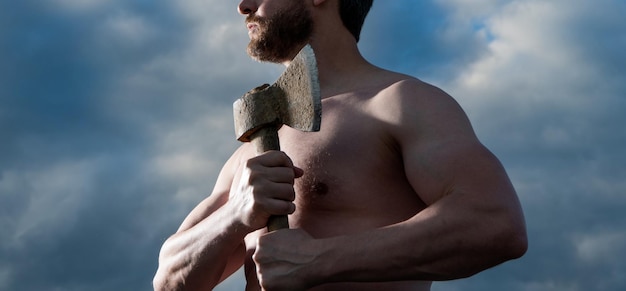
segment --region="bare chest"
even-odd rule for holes
[[[422,209],[423,205],[408,183],[404,174],[401,153],[392,136],[388,135],[388,126],[368,110],[366,104],[349,100],[327,100],[323,104],[323,118],[320,132],[305,133],[285,127],[280,130],[281,147],[291,158],[296,166],[304,169],[304,176],[295,181],[297,211],[290,219],[291,227],[301,227],[317,236],[330,236],[349,231],[356,231],[391,224],[406,219]]]

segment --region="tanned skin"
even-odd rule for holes
[[[318,60],[323,112],[321,132],[305,133],[283,126],[279,132],[282,151],[271,151],[258,156],[250,144],[244,144],[233,154],[222,169],[212,193],[191,212],[174,235],[163,244],[153,285],[156,290],[210,290],[241,267],[246,267],[247,290],[430,290],[431,281],[464,278],[524,254],[528,247],[524,219],[516,193],[500,162],[477,138],[464,112],[451,97],[439,89],[412,77],[380,69],[367,62],[358,51],[355,39],[342,25],[336,0],[304,0],[314,20],[314,35],[310,41]],[[242,14],[270,15],[293,0],[243,0],[238,7]],[[289,214],[291,229],[267,233],[265,227],[269,216]],[[249,27],[251,39],[255,37],[255,27]]]

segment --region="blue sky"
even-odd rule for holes
[[[283,68],[254,62],[245,55],[247,36],[242,18],[236,12],[237,1],[197,0],[172,1],[70,0],[0,0],[0,290],[150,290],[160,245],[175,229],[192,207],[210,192],[218,171],[237,144],[233,133],[231,104],[240,95],[260,84],[273,81]],[[626,2],[619,0],[489,0],[377,1],[365,26],[360,46],[365,56],[378,66],[406,73],[435,84],[454,96],[467,112],[481,140],[502,159],[520,196],[528,224],[530,248],[526,256],[465,280],[435,283],[433,291],[473,290],[602,290],[617,291],[626,289],[626,231],[626,133],[624,129],[626,104]],[[241,290],[242,280],[238,276],[220,286],[218,290]]]

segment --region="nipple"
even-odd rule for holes
[[[321,195],[325,195],[329,192],[329,188],[328,185],[322,182],[314,182],[316,183],[312,183],[310,191],[315,194]]]

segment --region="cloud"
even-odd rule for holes
[[[585,234],[580,234],[579,237],[575,238],[575,245],[578,257],[584,264],[603,264],[607,262],[620,263],[622,260],[614,255],[626,252],[626,234],[620,231],[610,231],[612,232]]]
[[[107,4],[111,4],[112,1],[108,0],[50,0],[50,5],[58,8],[56,9],[61,9],[69,12],[80,13],[92,12],[97,9],[103,9]]]
[[[625,283],[611,275],[624,268],[599,251],[602,245],[609,252],[620,253],[626,244],[615,232],[621,232],[624,219],[620,213],[626,205],[624,179],[626,172],[620,165],[626,162],[622,150],[626,134],[620,127],[623,114],[626,73],[613,67],[625,61],[617,48],[623,48],[626,25],[619,15],[626,7],[618,1],[530,1],[498,1],[497,9],[467,9],[457,1],[442,1],[458,19],[452,23],[469,25],[466,19],[482,20],[475,33],[482,36],[489,46],[487,52],[457,72],[456,78],[441,81],[442,86],[455,96],[468,113],[481,139],[500,156],[509,171],[526,211],[530,237],[530,251],[522,260],[512,263],[509,270],[521,274],[510,281],[520,281],[525,277],[532,277],[510,290],[587,290],[603,287],[597,290],[616,290]],[[485,286],[493,277],[478,276],[469,280],[478,286]],[[598,255],[595,265],[588,261],[592,255]],[[544,266],[538,269],[523,266]]]
[[[19,214],[15,229],[12,236],[7,236],[9,244],[14,244],[18,247],[24,244],[24,239],[34,234],[45,236],[57,235],[56,231],[66,229],[77,221],[75,210],[80,207],[83,199],[89,199],[82,194],[92,192],[89,187],[93,178],[93,171],[98,167],[87,162],[78,162],[73,164],[58,164],[49,169],[41,171],[21,173],[5,172],[2,183],[4,193],[29,197],[27,206],[22,209],[14,209],[12,215]],[[17,185],[28,185],[30,191],[26,192],[16,191],[21,188]],[[39,194],[46,193],[46,195]]]
[[[243,19],[232,2],[212,0],[164,1],[24,1],[0,2],[0,234],[0,290],[149,290],[160,246],[197,202],[209,195],[220,167],[238,144],[232,131],[231,103],[249,89],[274,80],[283,68],[254,62],[244,54],[247,41]],[[624,146],[626,134],[622,129],[626,87],[626,60],[622,56],[626,43],[625,3],[619,0],[567,1],[438,0],[434,1],[377,1],[367,22],[360,45],[364,54],[377,65],[429,80],[452,94],[466,110],[480,138],[502,159],[519,193],[526,212],[531,242],[527,256],[463,281],[434,284],[433,290],[622,290],[626,283],[620,274],[625,267],[615,254],[623,253],[626,245],[623,234],[626,181]],[[242,274],[219,286],[220,290],[242,290]]]
[[[101,36],[109,40],[112,40],[119,45],[139,45],[146,42],[157,33],[154,28],[138,15],[129,15],[126,11],[107,18],[96,33]]]
[[[4,63],[0,68],[0,141],[0,232],[4,242],[0,245],[0,288],[14,290],[149,290],[161,242],[174,231],[187,213],[210,192],[220,167],[237,145],[232,127],[232,102],[246,91],[264,82],[272,82],[281,66],[263,66],[248,59],[245,53],[245,26],[234,10],[214,9],[225,4],[220,1],[161,1],[153,3],[97,1],[58,1],[49,5],[35,5],[33,0],[0,4],[0,23],[10,22],[10,30],[0,29],[0,54]],[[4,11],[16,11],[6,17]]]
[[[464,26],[465,20],[455,18],[440,1],[425,1],[408,3],[407,1],[379,2],[375,1],[372,10],[365,23],[362,34],[360,45],[363,55],[375,64],[430,81],[451,78],[459,68],[465,66],[477,58],[485,51],[486,47],[480,36],[473,34],[473,25]]]

